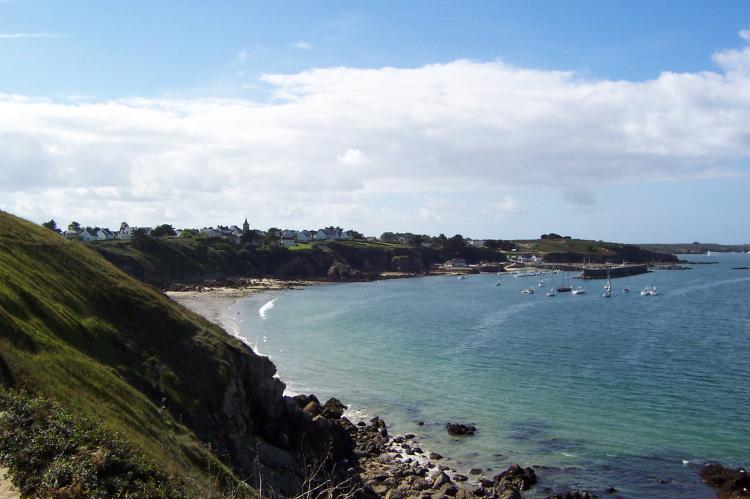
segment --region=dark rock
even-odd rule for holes
[[[416,446],[412,449],[414,453],[421,454],[423,453],[423,450],[418,446]]]
[[[420,427],[425,425],[425,422],[424,421],[420,421],[416,424],[419,426],[420,426]]]
[[[494,480],[497,485],[503,487],[512,487],[521,490],[527,490],[537,483],[536,474],[532,468],[522,468],[518,465],[514,464],[506,470],[495,476]]]
[[[551,495],[544,499],[596,499],[598,496],[590,493],[584,490],[582,491],[575,490],[571,491],[568,491],[564,493],[560,494]]]
[[[432,488],[439,489],[443,486],[452,482],[446,473],[441,471],[436,474],[433,480],[432,484]]]
[[[502,490],[498,493],[497,498],[500,499],[522,499],[522,495],[517,489],[510,487]]]
[[[303,412],[304,414],[310,417],[316,416],[321,413],[321,409],[320,404],[316,401],[311,401],[304,407]]]
[[[742,497],[750,497],[750,477],[745,469],[741,468],[735,469],[727,468],[718,463],[709,463],[704,465],[700,468],[699,473],[703,481],[715,490],[719,499],[732,499]]]
[[[445,485],[440,489],[440,492],[447,496],[454,497],[458,494],[459,490],[458,486],[454,484],[450,483]]]
[[[432,460],[439,460],[443,459],[443,456],[441,454],[434,452],[430,452],[429,457]]]
[[[300,394],[293,397],[292,398],[300,409],[304,409],[310,402],[315,402],[319,404],[319,401],[315,395],[312,394],[308,395]]]
[[[485,488],[480,485],[473,489],[472,493],[473,491],[474,496],[479,497],[483,497],[486,493],[486,492]]]
[[[404,437],[399,435],[399,436],[394,437],[393,440],[394,443],[398,443],[400,444],[404,442],[405,441]]]
[[[358,427],[365,427],[366,425],[367,424],[363,421],[359,421],[357,424]]]
[[[456,482],[464,482],[468,480],[468,477],[462,474],[455,474],[453,478]]]
[[[405,440],[406,439],[414,439],[415,437],[416,436],[412,433],[408,433],[404,435]]]
[[[613,494],[617,492],[617,490],[615,487],[611,486],[604,491],[608,494]]]
[[[493,487],[494,485],[494,481],[486,478],[481,478],[479,481],[479,482],[483,487],[488,488]]]
[[[336,398],[330,398],[322,407],[322,413],[324,417],[331,419],[340,419],[347,407]]]
[[[469,472],[469,474],[474,475],[478,475],[482,473],[482,470],[479,468],[472,468]]]
[[[472,424],[452,423],[447,423],[446,428],[449,434],[455,436],[469,435],[473,435],[476,431],[476,427]]]

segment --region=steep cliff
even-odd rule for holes
[[[205,495],[218,488],[237,488],[243,479],[255,487],[262,482],[278,491],[293,493],[303,481],[308,463],[327,459],[333,461],[347,457],[352,445],[337,426],[314,421],[293,400],[283,397],[284,384],[274,377],[274,365],[214,325],[174,303],[158,291],[125,274],[82,243],[67,241],[49,231],[0,211],[0,383],[53,399],[72,414],[81,414],[116,432],[171,474],[184,478],[196,495]]]

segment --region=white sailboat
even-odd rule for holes
[[[545,287],[544,279],[541,279],[538,284],[538,287]]]
[[[657,290],[655,285],[652,284],[644,288],[640,293],[641,296],[657,296],[658,294]]]
[[[612,293],[612,287],[611,285],[610,270],[608,266],[607,271],[607,281],[603,288],[603,297],[607,298],[611,297]]]
[[[557,292],[555,288],[553,287],[547,291],[546,296],[551,297],[553,297],[557,295]]]

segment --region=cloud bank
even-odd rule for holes
[[[750,154],[750,48],[745,46],[712,55],[718,70],[694,73],[663,73],[654,79],[640,82],[585,79],[574,72],[537,70],[493,62],[462,60],[407,69],[321,68],[293,74],[268,74],[261,79],[274,96],[267,102],[217,98],[191,99],[133,99],[102,102],[76,102],[0,94],[0,207],[37,220],[57,216],[65,221],[76,218],[112,225],[122,219],[144,224],[164,221],[199,226],[250,217],[285,226],[374,223],[403,215],[396,207],[375,207],[371,200],[387,195],[491,190],[502,200],[493,209],[508,215],[524,211],[508,193],[513,187],[538,185],[556,188],[567,201],[584,205],[596,202],[589,189],[624,182],[667,181],[743,174],[735,165]],[[424,219],[425,209],[414,208],[414,220]]]

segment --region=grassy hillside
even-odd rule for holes
[[[283,384],[273,377],[276,367],[266,358],[255,355],[249,348],[214,325],[178,305],[154,289],[123,273],[83,243],[67,241],[49,231],[0,211],[0,384],[27,391],[59,402],[63,410],[82,415],[101,424],[105,431],[114,431],[154,462],[185,481],[197,496],[207,496],[222,485],[237,488],[236,476],[252,481],[264,472],[267,484],[279,475],[261,453],[262,448],[277,461],[282,460],[287,474],[295,470],[293,447],[302,445],[306,421],[282,396]],[[314,442],[306,442],[308,460],[315,456]],[[288,486],[297,478],[282,477]],[[288,456],[280,447],[290,449]]]
[[[211,479],[230,472],[228,468],[206,449],[194,432],[176,420],[172,412],[163,408],[167,405],[189,409],[197,415],[210,413],[228,374],[219,353],[224,349],[237,348],[222,331],[179,307],[162,295],[125,275],[80,243],[66,241],[55,234],[0,211],[0,366],[6,383],[52,397],[73,413],[82,413],[102,422],[173,473],[190,477],[209,488]],[[166,348],[177,348],[180,354],[164,355]]]
[[[664,262],[674,262],[678,259],[669,253],[649,250],[636,245],[588,240],[560,238],[552,239],[524,240],[516,241],[517,253],[531,253],[544,255],[547,262],[563,262],[580,263],[584,257],[589,261],[596,263],[602,263],[606,262],[617,263],[624,261],[635,263]]]
[[[708,251],[717,253],[722,252],[746,252],[750,251],[750,244],[736,245],[729,245],[710,243],[704,243],[694,242],[692,243],[656,244],[640,244],[639,246],[649,250],[677,254],[704,254]]]
[[[278,246],[256,249],[249,246],[234,245],[218,238],[193,238],[155,239],[148,236],[132,241],[107,241],[91,243],[90,247],[127,273],[159,287],[165,287],[174,283],[192,283],[231,277],[259,277],[326,279],[335,264],[351,270],[349,278],[366,278],[370,275],[394,270],[420,272],[429,269],[432,264],[447,258],[439,251],[429,248],[359,241],[326,242],[307,244],[289,248]],[[470,260],[497,257],[495,252],[468,247]]]

